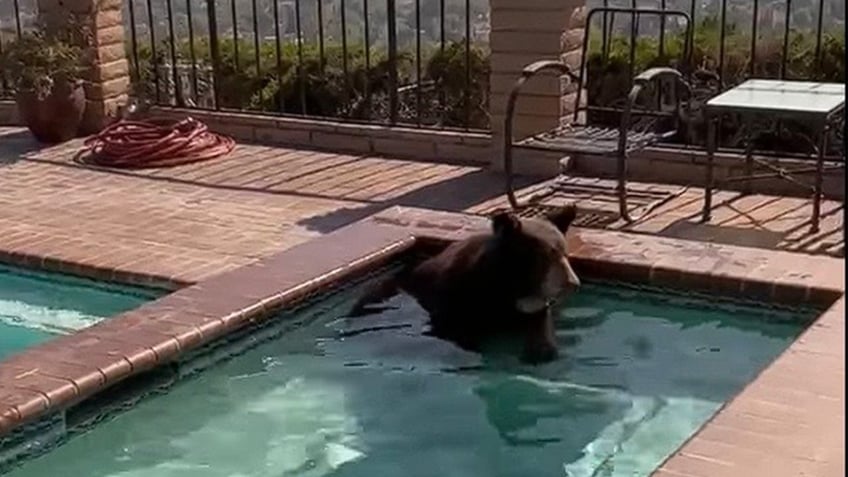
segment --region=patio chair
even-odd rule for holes
[[[692,75],[691,60],[692,30],[689,16],[683,12],[667,10],[615,8],[595,8],[588,13],[583,41],[580,70],[577,74],[563,62],[543,60],[535,62],[525,67],[508,97],[505,122],[504,167],[506,178],[506,191],[510,205],[522,215],[528,216],[537,215],[545,209],[545,201],[559,194],[566,195],[570,186],[565,177],[561,176],[521,205],[516,198],[514,186],[513,155],[515,150],[532,150],[587,157],[607,156],[616,158],[616,192],[618,204],[618,216],[628,223],[632,223],[663,204],[685,192],[686,186],[672,191],[643,193],[650,201],[637,217],[628,209],[627,170],[627,158],[632,154],[681,133],[681,123],[692,123],[691,102],[696,98],[689,80]],[[592,20],[596,15],[603,15],[604,55],[608,54],[609,37],[615,17],[623,14],[631,17],[630,68],[631,88],[626,100],[612,106],[579,106],[587,69],[588,49]],[[517,141],[513,141],[513,124],[516,104],[523,84],[542,71],[553,71],[566,76],[577,83],[577,99],[572,121],[549,131]],[[638,34],[638,19],[643,15],[657,15],[667,20],[672,17],[680,18],[685,25],[683,60],[679,69],[671,67],[653,67],[633,77],[635,58],[635,39]],[[619,118],[617,125],[595,125],[578,122],[580,113],[593,111]]]

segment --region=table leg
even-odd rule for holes
[[[749,195],[752,191],[752,182],[750,178],[753,173],[753,136],[752,132],[753,126],[753,120],[749,117],[746,116],[743,125],[745,129],[745,175],[748,179],[745,180],[743,190],[744,194]]]
[[[712,189],[714,185],[714,157],[716,144],[716,129],[715,118],[708,115],[707,118],[707,160],[706,169],[705,192],[702,222],[706,223],[710,221],[711,217]]]
[[[829,131],[829,125],[824,125],[820,131],[819,144],[817,153],[817,157],[815,181],[815,188],[813,200],[813,215],[810,233],[817,233],[820,229],[819,225],[821,212],[822,186],[823,184],[823,172],[824,158],[827,146],[827,138]]]

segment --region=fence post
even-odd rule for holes
[[[491,49],[490,112],[493,137],[492,165],[499,168],[502,160],[503,128],[507,97],[525,65],[543,59],[553,60],[561,59],[575,68],[579,67],[580,47],[582,43],[582,25],[577,22],[577,28],[570,28],[574,22],[572,17],[585,6],[585,0],[490,0],[491,14],[490,45]],[[524,87],[517,104],[513,132],[516,138],[524,137],[556,127],[562,118],[574,111],[567,100],[573,96],[573,86],[564,78],[551,73],[538,75]]]
[[[80,39],[81,45],[85,50],[86,70],[83,78],[85,82],[86,106],[80,132],[84,134],[96,133],[116,117],[120,107],[126,104],[130,87],[129,65],[126,57],[122,19],[121,0],[38,0],[39,15],[48,30],[71,26],[71,22],[75,21],[88,29],[86,36]]]
[[[215,0],[206,0],[207,17],[209,32],[209,42],[210,54],[212,62],[213,85],[213,99],[216,110],[220,108],[220,85],[221,81],[220,74],[220,56],[218,34],[218,27],[216,11],[216,5]]]
[[[396,18],[395,0],[386,0],[387,16],[387,31],[389,74],[389,106],[390,124],[395,125],[398,120],[399,99],[398,98],[398,69]]]

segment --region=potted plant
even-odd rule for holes
[[[20,117],[38,141],[56,144],[76,137],[83,115],[86,102],[81,76],[83,72],[82,49],[74,44],[67,32],[48,32],[44,27],[32,32],[26,33],[9,45],[0,60],[0,66],[9,73]]]

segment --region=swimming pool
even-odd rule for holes
[[[57,335],[69,333],[88,327],[103,319],[137,307],[161,294],[151,290],[106,284],[64,275],[31,271],[0,265],[0,359],[47,340]]]
[[[538,367],[523,366],[511,355],[494,348],[480,355],[464,352],[447,343],[423,335],[425,316],[412,301],[402,296],[393,299],[397,309],[352,321],[341,316],[353,296],[350,290],[287,313],[288,317],[229,344],[205,348],[177,367],[160,370],[158,386],[124,412],[69,412],[65,422],[72,437],[64,444],[10,472],[13,477],[53,477],[59,468],[69,474],[95,477],[176,476],[414,476],[645,476],[794,340],[816,311],[791,310],[605,284],[587,284],[558,311],[558,338],[562,352],[560,360]]]

